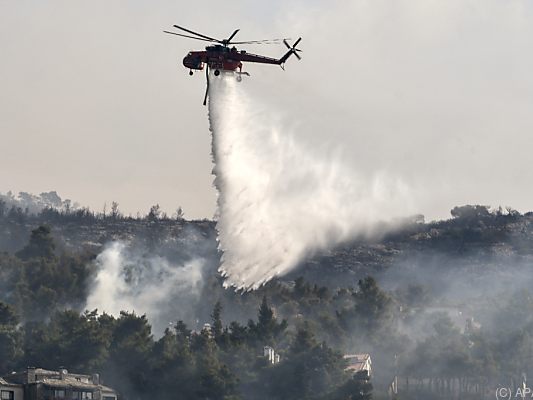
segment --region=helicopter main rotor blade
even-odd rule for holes
[[[225,42],[230,43],[231,41],[240,30],[241,29],[238,29],[233,32],[233,33],[228,39],[224,40]]]
[[[291,40],[289,39],[267,39],[265,40],[258,40],[248,41],[232,42],[228,44],[231,44],[276,44],[280,43],[283,40]]]
[[[176,28],[184,31],[189,33],[212,41],[221,42],[220,40],[204,35],[193,31],[177,25],[172,25]]]
[[[216,41],[201,38],[192,36],[185,35],[165,30],[165,31],[162,32],[166,33],[171,34],[187,38],[189,38],[203,41],[210,42],[214,42]]]

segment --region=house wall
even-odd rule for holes
[[[30,383],[25,386],[24,391],[24,400],[36,400],[38,397],[39,389],[38,384],[34,383]]]
[[[1,393],[8,392],[12,392],[13,394],[13,400],[24,400],[24,391],[22,387],[7,385],[0,385],[0,391]]]

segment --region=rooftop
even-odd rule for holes
[[[365,353],[366,354],[356,354],[344,355],[343,357],[348,363],[346,370],[357,372],[365,370],[369,370],[370,365],[371,361],[370,359],[370,355]]]
[[[30,368],[25,371],[11,374],[0,378],[0,384],[13,385],[40,383],[46,386],[56,388],[66,388],[83,390],[88,391],[93,391],[100,390],[106,392],[114,392],[114,390],[104,385],[100,384],[100,380],[98,375],[91,375],[70,373],[66,370],[53,371],[40,368]],[[33,380],[29,375],[34,372],[35,376]]]
[[[3,386],[22,386],[20,385],[15,383],[11,383],[5,380],[4,378],[0,377],[0,385]]]

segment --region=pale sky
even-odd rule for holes
[[[145,212],[156,202],[171,214],[180,204],[189,218],[213,217],[215,206],[207,111],[201,104],[205,84],[203,74],[190,77],[180,61],[189,50],[204,48],[202,43],[161,33],[176,23],[212,36],[224,37],[240,27],[239,40],[302,36],[303,61],[289,60],[284,73],[278,67],[255,65],[245,67],[252,76],[242,82],[261,104],[265,104],[297,140],[315,151],[338,149],[345,160],[347,176],[352,170],[369,174],[382,171],[394,175],[411,187],[417,210],[431,218],[444,218],[455,204],[510,205],[522,211],[533,209],[533,172],[530,159],[533,140],[533,3],[525,0],[439,0],[260,1],[202,2],[180,1],[48,1],[0,0],[0,193],[10,190],[38,193],[51,190],[100,211],[105,202],[117,201],[125,213]],[[285,52],[281,46],[248,46],[245,50],[277,57]]]

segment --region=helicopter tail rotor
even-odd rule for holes
[[[301,56],[297,53],[300,52],[302,52],[302,50],[296,48],[296,47],[302,39],[301,36],[295,43],[291,48],[290,44],[286,41],[288,40],[283,40],[283,42],[288,49],[296,56],[298,60],[301,60]]]
[[[285,45],[289,50],[279,61],[280,66],[283,68],[283,65],[291,55],[295,55],[299,61],[300,59],[301,61],[301,56],[297,53],[303,51],[295,47],[298,45],[302,38],[299,38],[294,44],[292,47],[284,38],[283,42]]]

